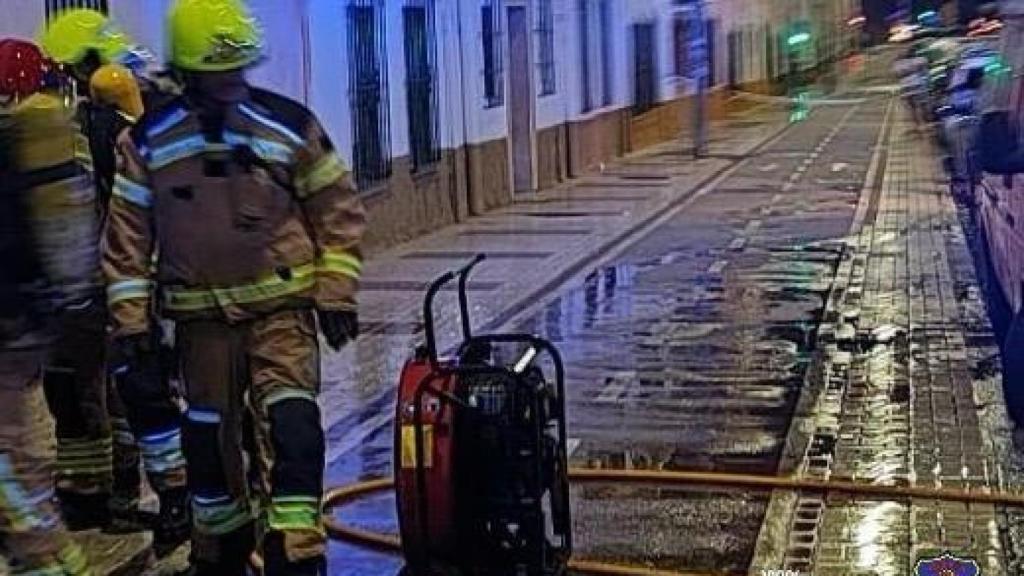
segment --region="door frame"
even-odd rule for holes
[[[537,166],[537,106],[534,52],[534,0],[504,0],[502,18],[504,19],[505,41],[504,51],[506,108],[505,110],[507,146],[508,182],[510,192],[514,198],[517,193],[515,187],[515,152],[513,144],[512,124],[513,120],[513,107],[511,86],[513,81],[512,62],[512,32],[510,24],[509,13],[512,9],[521,8],[525,11],[526,21],[526,54],[527,64],[526,69],[528,98],[530,165],[530,182],[531,190],[518,193],[537,193],[539,178]]]

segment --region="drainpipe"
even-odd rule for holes
[[[561,88],[561,96],[564,120],[563,126],[564,134],[564,146],[563,155],[565,164],[564,172],[561,176],[561,181],[567,181],[574,178],[572,148],[573,140],[572,135],[573,109],[570,102],[576,102],[570,97],[569,84],[569,75],[567,71],[572,61],[573,56],[570,49],[570,56],[559,63],[556,58],[556,65],[559,76],[558,81]],[[565,13],[566,20],[564,30],[571,30],[571,26],[578,20],[573,10],[575,3],[565,3],[571,6]],[[579,46],[579,38],[571,38],[570,42],[574,45]]]
[[[704,49],[702,53],[704,62],[692,66],[697,82],[694,111],[693,155],[696,160],[707,154],[707,141],[708,119],[707,107],[708,73],[703,68],[707,67],[708,42],[705,17],[706,9],[705,0],[697,0],[694,6],[696,12],[689,15],[691,19],[695,19],[699,28],[699,40]],[[687,38],[688,43],[696,39]]]
[[[307,106],[311,106],[311,85],[312,73],[311,69],[312,63],[311,37],[309,21],[310,15],[310,9],[309,0],[304,0],[301,5],[302,27],[301,32],[303,71],[303,104]]]
[[[462,0],[455,0],[457,25],[456,26],[459,60],[459,76],[460,94],[459,99],[462,123],[462,146],[464,150],[463,166],[465,171],[466,191],[466,200],[467,216],[473,212],[472,201],[473,192],[472,188],[470,150],[466,93],[465,55],[464,44]],[[457,174],[454,188],[456,212],[458,212],[458,199]]]

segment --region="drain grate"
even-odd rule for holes
[[[420,292],[426,290],[429,283],[416,280],[404,280],[372,281],[361,282],[360,289],[368,291],[405,292]],[[480,292],[491,291],[501,286],[501,282],[490,282],[484,281],[472,282],[467,283],[467,290],[473,292]],[[449,285],[444,288],[447,290],[455,290],[455,285]]]
[[[591,234],[592,230],[578,229],[565,229],[549,228],[527,229],[504,229],[497,228],[493,229],[476,229],[460,232],[459,236],[585,236]]]
[[[740,120],[736,121],[732,121],[726,123],[729,127],[740,128],[749,128],[765,126],[767,123],[760,121],[747,121]]]
[[[612,175],[624,180],[651,181],[666,181],[670,180],[670,176],[649,174],[605,174],[608,175]]]
[[[393,321],[389,322],[374,322],[376,321],[365,322],[361,321],[361,331],[365,335],[414,335],[423,332],[423,324],[418,322],[397,322]]]
[[[614,216],[620,216],[625,213],[622,211],[546,211],[542,212],[514,212],[511,214],[536,218],[576,218],[591,217]]]
[[[634,203],[648,201],[652,196],[645,194],[638,195],[599,196],[574,196],[562,201],[569,204],[576,203]]]
[[[407,260],[468,260],[476,256],[479,252],[463,251],[439,251],[435,252],[425,251],[404,254],[400,259]],[[489,260],[520,259],[544,259],[553,255],[553,252],[532,252],[528,251],[514,252],[493,252],[489,251],[485,254]]]
[[[627,185],[619,181],[605,180],[603,181],[595,181],[580,183],[575,186],[576,189],[614,188],[621,190],[626,187],[631,188],[662,188],[663,184],[656,182],[634,181]],[[603,175],[604,176],[613,176],[608,174]]]

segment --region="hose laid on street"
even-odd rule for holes
[[[870,496],[884,498],[912,498],[967,503],[988,504],[1024,507],[1024,493],[1013,493],[979,488],[973,489],[919,486],[870,484],[865,482],[844,480],[828,480],[748,474],[690,471],[619,470],[605,469],[574,468],[569,471],[570,479],[578,483],[615,483],[669,485],[703,485],[713,487],[771,490],[834,492],[857,496]]]
[[[715,488],[831,492],[880,498],[907,498],[1024,507],[1024,493],[1014,493],[977,488],[973,489],[895,485],[881,485],[845,480],[823,480],[748,474],[689,471],[638,470],[571,468],[568,474],[574,483],[609,483],[669,486],[703,486]],[[401,547],[398,536],[367,531],[342,523],[328,514],[324,524],[330,538],[359,546],[391,553],[400,553]],[[658,570],[647,568],[581,560],[571,560],[570,567],[573,571],[596,576],[722,576],[717,574]],[[391,478],[381,478],[329,489],[325,495],[325,510],[329,511],[357,501],[362,497],[391,490],[395,487]]]

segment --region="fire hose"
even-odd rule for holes
[[[569,470],[569,477],[575,483],[616,483],[638,485],[677,486],[701,486],[734,489],[773,490],[828,492],[877,498],[922,499],[954,502],[1024,507],[1024,493],[1016,493],[979,488],[953,488],[936,486],[885,485],[846,480],[826,480],[806,478],[695,471],[633,470],[574,468]],[[346,524],[326,514],[326,531],[332,539],[363,547],[390,553],[399,553],[400,542],[397,536],[363,530]],[[575,572],[596,576],[722,576],[710,573],[671,571],[582,560],[571,560],[569,567]],[[380,478],[329,489],[325,495],[325,509],[328,513],[336,508],[356,502],[363,497],[392,490],[395,486],[390,478]]]

